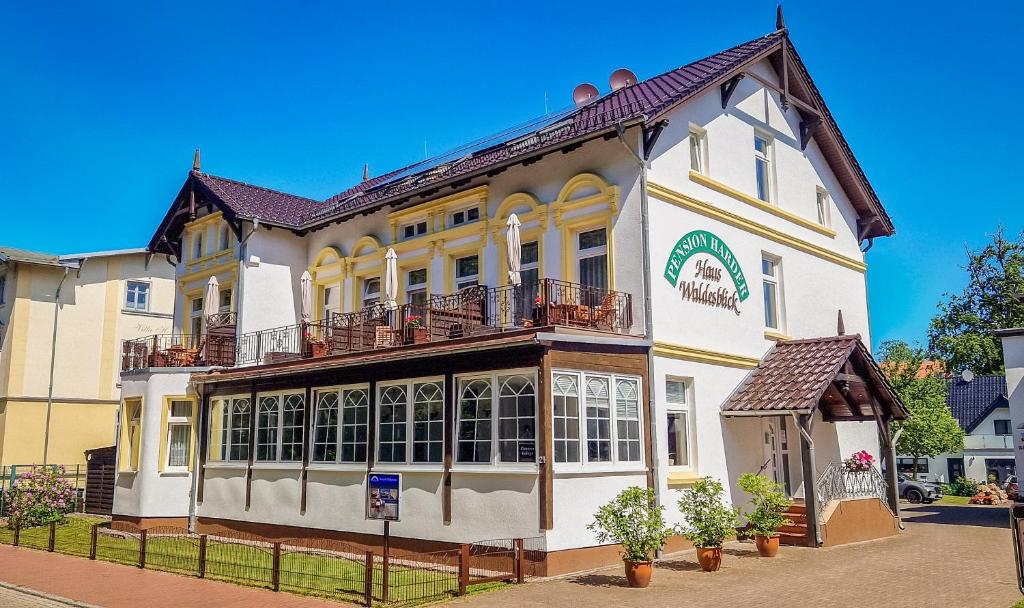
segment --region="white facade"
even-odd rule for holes
[[[1013,329],[1000,332],[1002,343],[1012,430],[1013,434],[1011,438],[1017,472],[1024,471],[1024,329]]]

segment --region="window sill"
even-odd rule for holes
[[[256,470],[302,470],[302,462],[255,462],[251,465],[251,469]]]
[[[246,462],[234,461],[222,461],[220,462],[209,462],[204,465],[204,469],[214,469],[237,470],[245,470],[248,466]]]
[[[191,472],[187,469],[172,469],[168,470],[163,470],[158,474],[162,477],[185,477],[189,476]]]
[[[568,476],[575,475],[612,474],[646,474],[647,470],[642,463],[631,463],[628,465],[592,465],[588,464],[572,466],[561,466],[555,465],[552,472],[556,475]]]
[[[312,471],[326,471],[349,472],[367,472],[367,467],[365,463],[333,463],[321,462],[319,463],[311,463],[306,466],[307,470]]]
[[[392,463],[377,463],[370,472],[373,473],[444,473],[444,467],[442,463],[430,464],[414,464]]]
[[[692,471],[678,472],[672,472],[670,471],[667,478],[667,485],[670,487],[686,487],[691,486],[703,477]]]
[[[154,318],[173,319],[173,314],[152,312],[153,311],[147,311],[128,309],[122,309],[121,314]]]
[[[793,339],[788,335],[775,330],[766,329],[763,334],[765,339],[775,341],[781,341]]]
[[[484,464],[476,465],[464,463],[453,465],[450,470],[454,473],[475,473],[508,474],[533,475],[538,474],[539,470],[537,466],[532,464],[528,466],[514,465],[498,465]]]
[[[130,475],[134,476],[138,474],[138,470],[119,470],[117,475]]]

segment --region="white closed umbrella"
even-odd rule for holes
[[[203,309],[204,316],[209,317],[218,314],[219,310],[219,282],[215,276],[211,276],[207,284]]]
[[[300,315],[303,323],[310,323],[312,318],[312,280],[309,271],[304,271],[300,278]]]
[[[521,251],[520,228],[521,222],[514,212],[509,217],[507,222],[508,230],[506,239],[508,260],[508,272],[510,283],[515,286],[519,286],[521,282]]]
[[[392,309],[397,307],[398,282],[397,263],[398,256],[393,248],[389,248],[385,256],[385,265],[383,281],[387,308]]]

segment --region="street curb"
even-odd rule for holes
[[[18,585],[0,581],[0,588],[3,588],[38,597],[55,602],[78,608],[103,608],[100,606],[78,601],[47,593]]]

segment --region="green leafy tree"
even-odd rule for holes
[[[751,473],[745,473],[738,479],[738,484],[741,489],[751,495],[750,505],[754,508],[745,516],[753,534],[768,537],[774,537],[779,535],[778,531],[782,526],[791,525],[792,521],[784,515],[793,502],[785,497],[782,485],[766,477]]]
[[[978,374],[1004,374],[1002,350],[999,339],[992,335],[992,330],[1024,325],[1024,254],[1024,231],[1014,240],[1004,238],[1001,227],[992,237],[992,241],[979,251],[967,250],[969,282],[961,294],[946,294],[947,301],[939,304],[939,313],[932,319],[928,334],[929,348],[945,362],[949,371],[956,373],[969,369]]]
[[[956,453],[963,450],[964,433],[947,406],[947,381],[936,371],[923,366],[930,358],[926,350],[900,341],[886,341],[881,344],[880,351],[881,366],[890,382],[910,412],[908,420],[894,422],[891,429],[894,435],[901,429],[896,445],[897,453],[914,457],[914,471],[918,470],[920,458],[933,457],[943,453]]]
[[[645,562],[650,561],[654,553],[664,545],[671,531],[665,524],[663,516],[663,507],[656,505],[654,491],[633,486],[619,493],[616,498],[601,507],[595,516],[595,521],[588,525],[588,529],[594,531],[599,542],[618,542],[623,548],[623,560],[631,562]]]
[[[688,522],[679,526],[679,532],[692,542],[696,547],[703,548],[721,547],[725,540],[735,534],[739,516],[739,509],[726,506],[724,499],[724,488],[720,481],[710,477],[705,477],[696,481],[690,489],[684,491],[679,501],[679,509]]]

